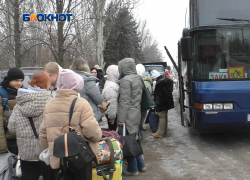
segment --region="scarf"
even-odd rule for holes
[[[10,86],[7,80],[7,75],[1,83],[1,86],[5,88],[7,91],[9,96],[8,99],[11,100],[16,98],[17,94],[17,89],[14,88]]]

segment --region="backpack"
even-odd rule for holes
[[[2,103],[3,109],[9,108],[7,109],[9,109],[8,116],[9,118],[11,114],[11,110],[8,104],[8,95],[7,91],[4,87],[0,86],[0,90],[2,98]]]

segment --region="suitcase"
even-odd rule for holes
[[[100,171],[99,173],[98,171],[99,170],[97,169],[102,169],[105,174],[107,178],[109,178],[110,170],[110,169],[109,165],[102,165],[104,166],[100,166],[99,168],[98,167],[96,168],[92,168],[92,180],[103,180],[103,177]],[[113,174],[113,180],[121,180],[122,176],[121,165],[119,163],[115,162],[115,170]]]

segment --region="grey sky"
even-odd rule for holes
[[[185,23],[185,15],[189,0],[142,0],[141,6],[139,6],[135,12],[136,16],[142,20],[147,20],[147,27],[150,31],[152,35],[157,41],[159,44],[159,49],[161,49],[164,57],[164,61],[168,61],[168,65],[173,66],[169,59],[164,49],[166,45],[175,61],[177,58],[177,42],[181,37],[182,33]]]

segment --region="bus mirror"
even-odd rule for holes
[[[192,44],[192,38],[189,36],[185,36],[187,37],[182,37],[181,40],[181,47],[182,61],[192,61],[192,48],[191,50]]]

